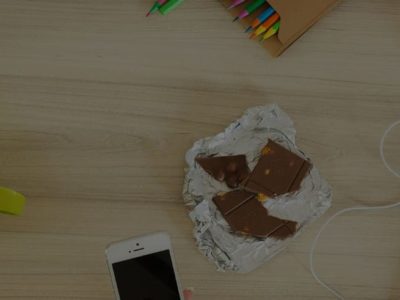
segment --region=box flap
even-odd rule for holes
[[[284,45],[297,37],[307,28],[317,20],[333,5],[338,1],[336,0],[269,0],[268,3],[281,15],[281,27],[278,34],[278,38]]]

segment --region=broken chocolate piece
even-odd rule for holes
[[[235,190],[222,195],[218,195],[213,198],[213,201],[223,215],[225,219],[234,231],[260,238],[273,237],[279,239],[284,239],[293,235],[296,231],[297,223],[290,221],[277,218],[269,215],[267,209],[260,203],[255,194],[241,190]]]
[[[234,188],[238,187],[241,182],[246,179],[250,171],[247,165],[246,156],[244,155],[238,155],[234,156],[207,157],[196,157],[196,162],[209,174],[218,181],[225,182],[230,188]]]
[[[296,231],[297,223],[292,221],[288,221],[282,224],[282,225],[274,231],[271,235],[277,239],[285,239],[289,236],[293,235]]]
[[[257,193],[263,193],[270,197],[276,196],[290,192],[294,192],[300,188],[301,183],[310,169],[312,165],[306,160],[293,153],[282,146],[270,140],[269,141],[262,151],[261,156],[256,166],[246,182],[244,186],[246,190]]]
[[[247,201],[254,197],[256,195],[253,193],[251,193],[244,190],[237,190],[230,192],[221,194],[214,197],[213,200],[220,212],[225,216],[229,214]]]

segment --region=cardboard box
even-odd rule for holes
[[[270,5],[274,8],[281,18],[281,26],[278,34],[263,42],[259,43],[264,47],[274,56],[278,56],[284,52],[287,48],[299,38],[313,25],[323,16],[338,4],[339,0],[268,0],[266,4],[257,10],[257,11],[246,18],[240,21],[246,29],[258,15]],[[237,16],[238,14],[249,2],[248,2],[230,10],[230,11],[233,16]],[[220,0],[226,8],[228,7],[232,0]]]

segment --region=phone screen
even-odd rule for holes
[[[119,294],[121,300],[180,300],[178,288],[169,250],[163,250],[165,251],[158,252],[143,256],[115,263],[112,264]]]

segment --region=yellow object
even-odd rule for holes
[[[280,21],[279,21],[273,25],[264,35],[262,39],[263,41],[268,39],[274,35],[279,31],[280,25]]]
[[[271,151],[271,149],[269,147],[265,146],[262,150],[262,154],[263,156],[268,155]]]
[[[10,189],[2,187],[0,187],[0,212],[16,215],[20,215],[22,212],[25,205],[25,197],[21,194],[14,191]]]
[[[268,30],[270,28],[278,21],[280,17],[279,14],[275,13],[270,17],[263,23],[259,26],[251,36],[253,38],[258,36],[262,34]]]
[[[257,198],[259,202],[260,201],[262,203],[266,202],[268,199],[268,197],[264,194],[261,193],[257,194]]]

